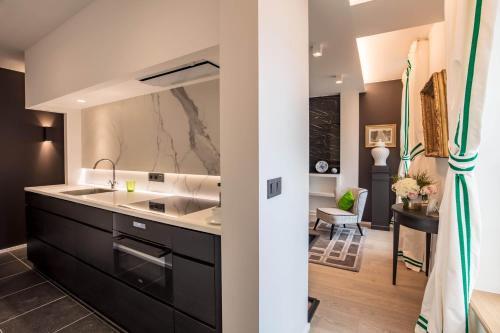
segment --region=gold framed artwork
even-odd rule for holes
[[[446,80],[446,70],[434,73],[421,91],[422,119],[424,134],[425,157],[439,157],[448,158],[448,124],[447,103]]]
[[[365,147],[368,148],[375,147],[376,143],[380,140],[384,142],[386,147],[396,147],[396,124],[384,124],[380,125],[365,125]]]

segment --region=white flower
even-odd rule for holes
[[[410,193],[412,194],[420,192],[420,188],[417,183],[415,179],[411,178],[403,178],[392,185],[392,190],[399,196],[404,198],[408,197]]]

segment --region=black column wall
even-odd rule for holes
[[[9,70],[0,68],[0,249],[6,248],[26,242],[24,187],[65,183],[64,151],[64,114],[59,114],[25,109],[25,94],[24,73]],[[50,132],[50,141],[43,142],[43,126],[53,128]]]

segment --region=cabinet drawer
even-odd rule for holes
[[[175,333],[215,333],[216,331],[215,329],[177,311],[176,310],[174,315],[175,321]]]
[[[38,208],[59,215],[97,227],[105,230],[112,231],[112,212],[64,200],[53,198],[30,192],[26,192],[26,203],[30,206]]]
[[[76,293],[83,300],[129,332],[134,333],[159,332],[174,333],[174,328],[173,309],[165,304],[161,303],[138,291],[110,277],[83,264],[79,264],[76,269],[79,279],[86,282],[79,287]]]
[[[113,218],[114,229],[118,231],[150,241],[158,243],[172,249],[172,243],[173,227],[160,223],[122,214],[114,213]]]
[[[112,254],[113,242],[111,233],[88,226],[32,207],[27,207],[28,236],[38,238],[68,253],[93,266],[108,272],[112,271]]]
[[[79,298],[131,333],[159,332],[174,333],[173,309],[172,308],[153,299],[104,274],[47,244],[37,239],[29,239],[28,244],[28,257],[40,271],[53,279]]]
[[[215,326],[215,276],[214,267],[193,261],[174,255],[173,258],[173,287],[174,307],[210,325]]]
[[[173,240],[173,251],[176,253],[200,260],[214,264],[214,257],[215,243],[213,235],[201,232],[180,228],[175,228]]]
[[[37,269],[69,290],[78,283],[77,280],[75,261],[70,255],[65,255],[60,251],[38,239],[34,238],[28,238],[27,247],[27,252],[28,258],[34,265]]]
[[[48,213],[44,211],[30,207],[27,207],[27,229],[29,237],[36,237],[73,255],[75,255],[75,243],[73,227],[74,221],[69,221],[62,217]]]

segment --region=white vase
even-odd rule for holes
[[[373,164],[376,166],[386,166],[386,160],[389,155],[389,149],[385,147],[385,143],[381,140],[379,140],[374,148],[372,148],[371,153],[375,163]]]

